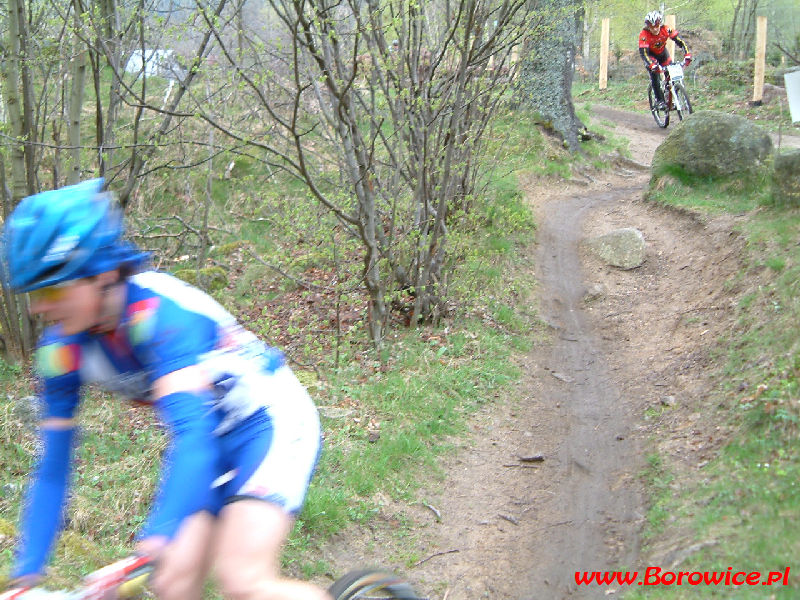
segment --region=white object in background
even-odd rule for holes
[[[800,120],[800,70],[796,70],[784,74],[785,87],[787,95],[792,123],[799,122]]]

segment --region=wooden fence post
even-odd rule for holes
[[[767,17],[759,16],[757,19],[756,44],[754,74],[754,87],[752,103],[756,105],[760,105],[763,99],[763,93],[765,74],[766,44],[767,44]]]
[[[599,89],[604,91],[607,87],[608,75],[609,41],[610,19],[605,17],[602,21],[600,52],[599,83]]]
[[[665,26],[669,29],[676,30],[676,15],[672,14],[670,15],[666,15],[664,21]],[[674,58],[675,46],[675,42],[670,39],[667,42],[667,49],[670,56]]]

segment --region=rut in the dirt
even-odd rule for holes
[[[558,487],[552,503],[561,507],[563,526],[553,528],[547,543],[556,552],[532,573],[530,598],[603,597],[605,590],[598,587],[590,588],[575,586],[575,571],[608,570],[635,563],[638,547],[638,531],[642,516],[642,500],[629,476],[638,464],[638,449],[629,434],[633,426],[612,380],[594,332],[583,311],[586,290],[578,250],[584,215],[598,205],[636,194],[638,188],[618,188],[605,194],[595,193],[562,198],[543,207],[539,230],[538,273],[541,289],[543,316],[556,332],[552,346],[550,363],[555,370],[545,390],[549,402],[559,407],[567,429],[556,456],[563,485]]]

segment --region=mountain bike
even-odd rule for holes
[[[113,563],[92,573],[85,578],[81,586],[73,590],[50,591],[39,587],[16,588],[0,593],[0,600],[109,600],[113,599],[128,600],[140,596],[145,590],[148,578],[154,567],[151,559],[141,556],[133,556]],[[409,584],[391,573],[377,569],[365,569],[348,573],[333,583],[327,591],[336,600],[376,600],[380,599],[421,600],[415,593]]]
[[[661,68],[663,75],[660,79],[664,98],[666,103],[666,108],[658,108],[655,92],[651,82],[648,88],[648,96],[651,113],[659,127],[666,128],[669,124],[671,111],[676,111],[680,121],[693,112],[691,104],[683,82],[684,76],[683,69],[686,64],[683,60],[681,63],[674,63]]]

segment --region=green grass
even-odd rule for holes
[[[680,189],[665,187],[654,195],[659,201],[706,212],[750,212],[740,228],[747,239],[747,269],[737,276],[737,285],[746,287],[739,299],[737,324],[728,338],[721,341],[720,351],[726,363],[717,399],[708,404],[706,419],[732,429],[733,435],[715,459],[702,469],[702,476],[675,494],[665,494],[658,484],[651,489],[651,506],[645,538],[656,539],[664,532],[664,514],[687,514],[697,540],[718,542],[694,554],[679,569],[683,571],[725,571],[728,567],[748,571],[778,571],[795,566],[800,547],[800,488],[800,443],[800,331],[800,282],[800,219],[797,211],[765,206],[758,194],[712,192],[713,182],[689,188],[679,184]],[[719,597],[744,598],[765,598],[763,587],[692,587],[692,597],[704,598]],[[675,586],[633,591],[631,598],[684,598],[685,591]],[[770,598],[796,598],[800,582],[794,573],[789,585],[769,588]]]
[[[669,166],[654,174],[654,183],[645,195],[649,200],[711,214],[731,213],[736,214],[746,213],[760,206],[767,206],[772,202],[768,176],[763,172],[726,178],[700,177],[692,175],[677,166]]]

